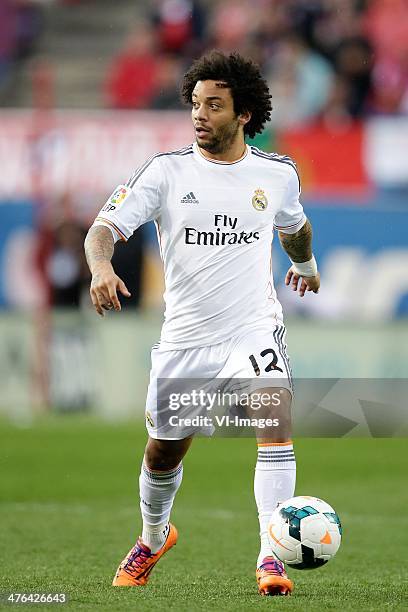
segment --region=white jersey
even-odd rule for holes
[[[210,160],[202,155],[197,145],[193,144],[179,151],[156,154],[136,171],[126,184],[118,186],[101,211],[93,224],[110,226],[115,239],[127,240],[140,225],[152,220],[156,225],[165,278],[165,316],[160,345],[163,350],[180,349],[217,344],[256,324],[282,324],[282,309],[275,292],[272,275],[271,250],[274,227],[286,233],[294,233],[302,227],[306,220],[299,198],[299,181],[294,162],[288,157],[266,153],[253,146],[246,146],[246,153],[239,161],[229,163]]]

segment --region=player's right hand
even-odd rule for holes
[[[127,288],[124,282],[116,275],[110,262],[103,262],[94,267],[90,289],[90,294],[93,306],[98,314],[103,317],[106,311],[113,308],[117,311],[121,311],[121,307],[117,293],[118,291],[126,297],[130,297],[130,293]]]

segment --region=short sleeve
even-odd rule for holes
[[[159,160],[157,156],[153,156],[134,173],[126,184],[119,185],[114,191],[98,214],[93,224],[94,226],[101,225],[109,227],[116,242],[120,239],[126,242],[137,228],[147,222],[155,219],[160,215],[163,174]]]
[[[275,216],[273,228],[284,233],[292,234],[298,232],[306,221],[306,217],[304,213],[303,208],[299,200],[300,194],[300,187],[299,178],[296,170],[291,164],[287,164],[288,168],[288,180],[286,192],[281,205]]]

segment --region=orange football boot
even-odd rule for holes
[[[177,529],[170,523],[167,538],[164,544],[156,553],[152,553],[149,547],[146,546],[139,537],[135,545],[129,552],[120,565],[113,580],[113,586],[141,586],[147,583],[152,570],[163,554],[176,544],[178,537]]]
[[[292,581],[288,577],[285,570],[284,565],[281,561],[277,560],[272,557],[265,557],[260,567],[256,569],[256,576],[259,592],[261,596],[289,595],[292,593],[294,586]]]

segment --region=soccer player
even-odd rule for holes
[[[312,229],[299,201],[300,187],[296,166],[289,157],[264,152],[245,143],[245,137],[260,133],[270,117],[271,99],[267,85],[255,64],[235,53],[228,55],[214,51],[195,61],[184,77],[182,91],[183,100],[191,106],[195,143],[177,151],[153,155],[122,185],[117,188],[102,209],[88,233],[85,244],[87,260],[92,273],[91,298],[97,313],[121,308],[117,292],[129,297],[129,291],[110,265],[115,241],[128,239],[138,226],[152,220],[156,224],[165,277],[165,318],[159,344],[152,348],[152,366],[146,404],[146,423],[149,435],[140,472],[140,505],[143,523],[142,534],[120,565],[112,583],[116,586],[145,585],[155,564],[177,541],[177,530],[169,521],[174,499],[183,477],[182,461],[197,430],[184,428],[178,436],[167,436],[161,410],[167,409],[158,399],[158,381],[162,379],[249,379],[272,396],[277,388],[281,389],[281,405],[265,407],[269,414],[279,417],[279,426],[266,430],[256,429],[258,448],[254,485],[260,528],[260,550],[256,566],[257,588],[262,595],[290,594],[293,586],[282,563],[274,557],[269,543],[267,529],[269,517],[278,503],[295,495],[295,459],[291,437],[291,379],[281,308],[274,289],[271,268],[271,244],[274,229],[278,231],[281,243],[292,263],[284,281],[302,296],[308,291],[318,293],[320,280],[312,250]],[[184,415],[193,414],[188,405],[182,409]]]

